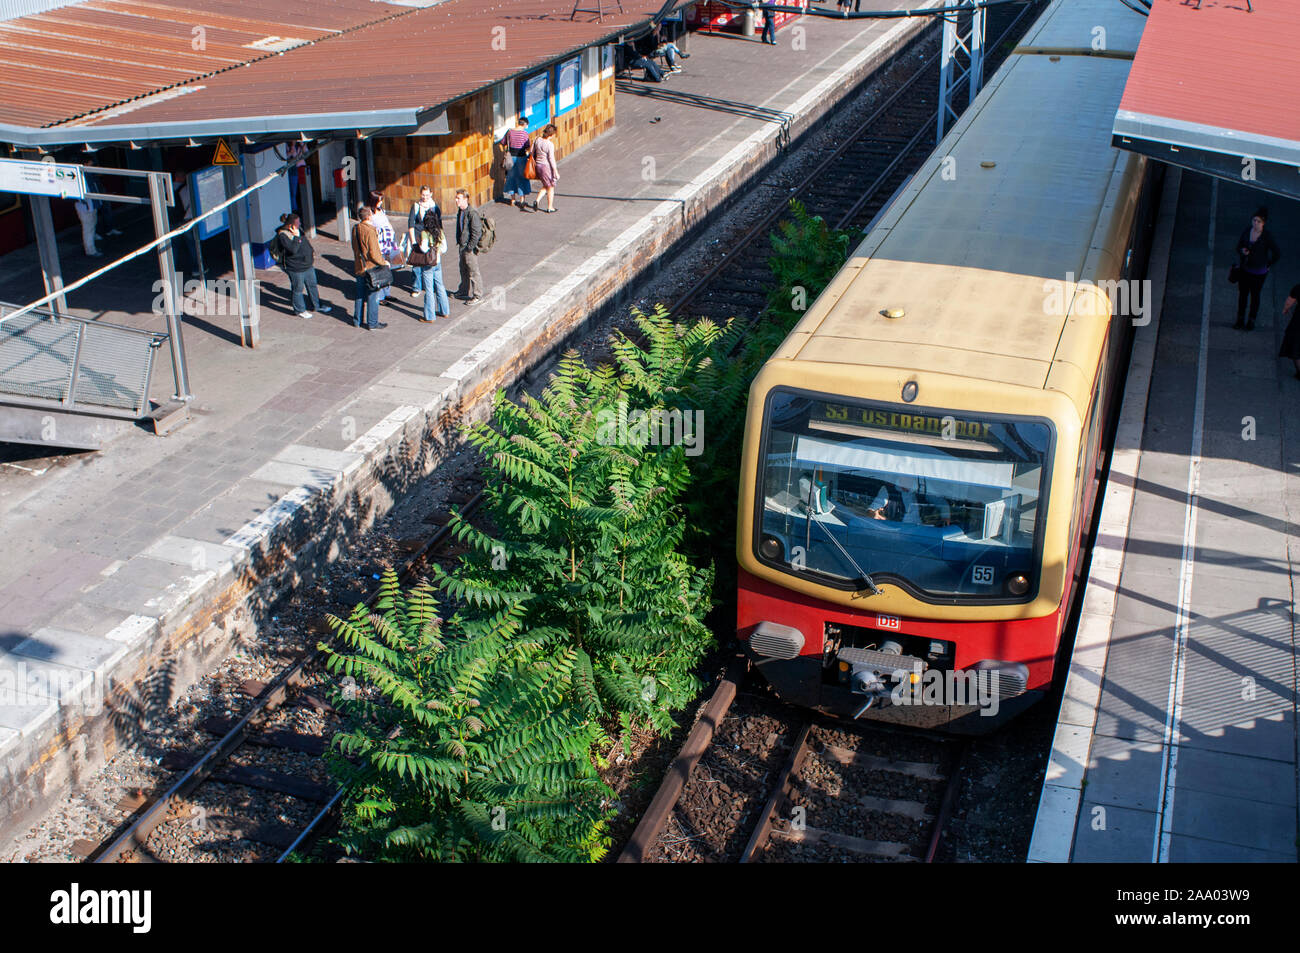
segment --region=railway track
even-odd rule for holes
[[[187,825],[208,843],[221,840],[250,842],[265,850],[265,859],[283,862],[310,849],[337,819],[337,807],[345,790],[333,784],[320,757],[328,749],[330,729],[311,734],[274,727],[275,718],[294,706],[305,706],[331,716],[334,710],[321,690],[312,687],[323,672],[321,651],[312,649],[289,661],[270,683],[246,682],[240,689],[254,700],[246,712],[237,719],[208,718],[200,727],[215,739],[196,759],[193,751],[175,750],[162,757],[162,767],[182,772],[162,794],[152,799],[138,796],[131,821],[90,855],[89,860],[96,863],[163,862],[162,854],[150,841],[166,825]],[[398,575],[405,583],[455,544],[445,522],[412,549]],[[213,812],[200,805],[200,788],[217,783],[247,792],[242,801],[247,811]],[[461,514],[468,518],[479,508],[483,493],[459,499]],[[371,607],[380,593],[376,590],[364,602]],[[262,819],[269,814],[277,819],[271,823]]]
[[[790,753],[740,859],[740,863],[771,861],[852,861],[934,862],[960,789],[965,740],[912,732],[907,737],[912,750],[905,760],[877,752],[897,738],[874,726],[834,726],[805,721],[792,742]],[[876,836],[862,837],[864,829]]]
[[[793,711],[747,683],[750,676],[743,660],[734,661],[705,707],[618,861],[628,863],[675,860],[674,845],[687,841],[701,842],[691,858],[740,862],[935,862],[963,783],[969,740],[936,733],[789,715]],[[706,789],[729,780],[721,795],[739,802],[729,813],[709,810],[709,803],[718,804],[719,792]],[[750,768],[750,789],[743,792],[745,768]],[[731,705],[743,697],[745,711],[734,711]]]
[[[811,214],[821,216],[832,228],[860,231],[870,224],[895,193],[923,163],[933,149],[940,57],[936,50],[910,75],[785,198],[799,200]],[[736,316],[757,315],[765,308],[770,281],[768,236],[788,211],[787,202],[780,203],[745,232],[719,261],[676,301],[671,310],[680,318],[708,317],[720,323]],[[991,77],[1006,57],[1005,42],[1024,33],[1040,4],[995,8],[988,12],[987,35],[998,37],[990,46],[984,74]],[[938,30],[937,23],[907,48],[932,40]],[[875,80],[860,95],[873,95],[880,80]]]

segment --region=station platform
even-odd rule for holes
[[[1290,361],[1276,358],[1287,320],[1280,312],[1290,288],[1300,281],[1300,204],[1195,173],[1170,171],[1176,200],[1167,181],[1152,270],[1158,317],[1136,333],[1133,358],[1083,609],[1028,859],[1032,862],[1297,862],[1297,653],[1294,599],[1300,539],[1295,513],[1300,510],[1300,385]],[[1234,330],[1238,289],[1226,280],[1238,238],[1259,205],[1265,205],[1282,257],[1265,282],[1255,331]]]
[[[483,210],[496,218],[498,242],[481,261],[486,300],[472,307],[453,299],[450,319],[420,324],[421,304],[400,287],[380,311],[387,328],[371,333],[351,326],[352,258],[329,222],[313,241],[322,297],[334,310],[304,321],[291,313],[286,279],[278,269],[261,271],[261,346],[240,348],[238,314],[199,313],[184,322],[193,399],[191,422],[164,438],[131,430],[97,453],[26,459],[7,448],[0,466],[0,747],[0,842],[25,830],[49,804],[111,757],[241,639],[253,638],[278,598],[396,501],[444,456],[460,422],[485,414],[491,393],[514,382],[656,268],[662,255],[751,185],[753,178],[927,24],[918,20],[848,21],[804,18],[799,45],[788,28],[776,48],[735,36],[693,35],[684,71],[660,86],[619,82],[616,129],[570,157],[561,146],[557,214],[527,213],[499,203]],[[75,314],[161,331],[163,319],[151,311],[157,259],[149,255],[68,296]],[[42,295],[34,247],[0,258],[0,300],[26,303]],[[61,246],[66,281],[91,270],[74,235],[65,232]],[[153,237],[140,229],[102,249],[113,258]],[[161,402],[173,393],[169,368],[160,358],[151,394]],[[458,281],[454,252],[442,271],[451,292]],[[395,228],[404,229],[407,208],[392,211]]]

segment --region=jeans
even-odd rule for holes
[[[354,305],[353,324],[358,327],[363,326],[363,306],[365,315],[365,325],[372,330],[378,323],[378,306],[381,299],[381,290],[372,291],[368,288],[365,275],[356,276],[356,297]]]
[[[765,16],[762,31],[762,41],[775,46],[775,33],[774,18],[770,16]]]
[[[425,321],[435,320],[435,304],[437,316],[447,316],[449,312],[449,300],[443,281],[440,263],[425,267],[413,267],[416,288],[423,288],[424,293],[423,304]]]
[[[314,267],[300,272],[287,272],[290,281],[292,300],[292,308],[295,313],[302,313],[307,310],[304,299],[304,290],[310,299],[314,311],[320,310],[316,272]]]
[[[522,197],[531,194],[531,184],[524,174],[527,161],[526,157],[507,156],[507,161],[512,162],[508,169],[504,192],[507,196],[513,194]]]

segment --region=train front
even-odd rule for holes
[[[901,377],[895,369],[816,366],[774,360],[760,374],[751,391],[740,500],[738,634],[747,653],[784,700],[836,714],[980,733],[1004,722],[1041,697],[1051,683],[1069,575],[1073,565],[1070,518],[1076,467],[1065,447],[1077,446],[1078,427],[1067,404],[1048,392],[935,375]]]

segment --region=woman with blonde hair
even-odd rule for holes
[[[542,184],[542,191],[547,199],[547,208],[542,211],[554,213],[554,190],[559,177],[555,156],[555,146],[552,140],[558,131],[553,122],[545,127],[533,146],[533,157],[538,177]],[[534,209],[539,209],[540,197],[534,203]]]

